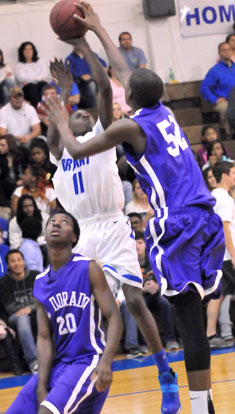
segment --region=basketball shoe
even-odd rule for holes
[[[181,405],[179,397],[178,388],[177,378],[177,374],[171,369],[171,371],[160,374],[158,378],[159,380],[162,393],[162,397],[161,414],[177,414],[181,412]]]

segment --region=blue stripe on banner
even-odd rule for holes
[[[129,280],[132,280],[133,281],[142,283],[142,278],[140,278],[137,276],[127,274],[123,275],[124,274],[120,274],[123,277]],[[119,275],[119,273],[118,273],[116,269],[109,265],[105,264],[104,266],[103,264],[103,269],[106,268],[108,268],[113,271]]]

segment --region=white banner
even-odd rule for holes
[[[228,34],[234,31],[232,26],[235,20],[235,1],[229,0],[178,0],[179,15],[181,30],[181,36],[186,37],[208,35],[223,33]]]

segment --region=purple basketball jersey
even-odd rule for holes
[[[200,170],[195,160],[191,149],[186,137],[174,118],[163,105],[160,103],[151,108],[144,108],[137,111],[131,118],[140,125],[147,138],[146,148],[144,154],[136,154],[130,145],[124,143],[127,159],[137,173],[137,177],[142,188],[148,196],[148,199],[155,211],[160,208],[170,207],[199,206],[214,207],[215,200],[207,189]]]
[[[50,266],[42,273],[38,275],[35,281],[33,293],[35,297],[43,306],[49,318],[52,329],[54,339],[56,355],[56,359],[66,363],[84,358],[84,354],[92,355],[97,354],[102,354],[105,344],[105,337],[101,322],[101,312],[97,305],[91,290],[89,275],[89,267],[90,259],[77,254],[61,268],[54,272]]]

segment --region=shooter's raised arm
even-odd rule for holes
[[[113,42],[105,29],[101,24],[100,20],[98,16],[94,11],[90,4],[85,2],[80,3],[75,5],[79,8],[82,9],[85,19],[83,19],[76,15],[73,16],[78,22],[86,27],[90,30],[94,32],[99,39],[102,44],[104,48],[110,63],[115,74],[123,85],[125,87],[127,86],[127,82],[130,76],[131,72],[127,66],[120,52],[116,46]]]

